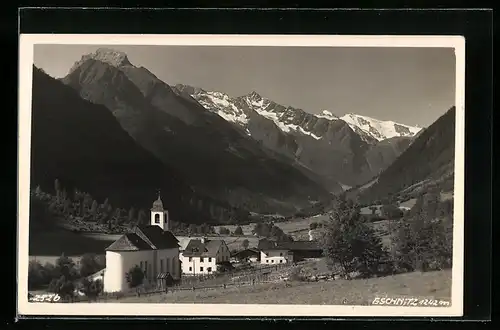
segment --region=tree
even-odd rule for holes
[[[94,199],[91,206],[91,210],[90,211],[93,221],[96,221],[97,219],[98,205],[96,201]]]
[[[105,266],[100,263],[96,254],[90,253],[83,255],[80,261],[80,274],[82,277],[86,277],[95,273],[100,270],[104,268]]]
[[[132,207],[131,207],[128,213],[128,219],[127,219],[129,223],[133,223],[135,218],[135,213],[136,213],[134,208]]]
[[[147,219],[145,211],[142,208],[138,213],[138,220],[137,224],[141,226],[147,224]]]
[[[243,249],[248,249],[249,245],[249,241],[250,240],[247,239],[243,240],[242,245]]]
[[[82,282],[83,292],[87,297],[89,301],[89,302],[93,300],[97,300],[97,297],[102,293],[103,289],[103,285],[101,280],[92,281],[88,279],[84,278]]]
[[[318,228],[318,223],[316,222],[312,222],[309,226],[310,230],[314,230]]]
[[[51,279],[50,274],[38,261],[30,261],[28,269],[28,288],[31,290],[39,288],[50,283]]]
[[[50,281],[48,292],[58,293],[57,294],[65,299],[70,299],[72,300],[74,296],[75,285],[74,285],[73,281],[69,280],[64,276],[60,276],[62,277],[52,279],[51,283]]]
[[[243,231],[241,227],[242,226],[237,226],[234,232],[234,234],[239,236],[243,235]]]
[[[126,273],[126,279],[128,284],[130,288],[135,288],[142,284],[142,283],[144,279],[144,273],[142,269],[137,265],[133,267]]]
[[[322,238],[322,242],[325,255],[330,266],[338,264],[346,276],[350,273],[357,271],[364,277],[379,274],[379,265],[388,258],[387,251],[384,250],[380,239],[375,233],[362,219],[359,206],[351,200],[347,200],[344,198],[339,198],[333,211],[330,216],[330,220],[325,227],[325,232]]]
[[[412,271],[416,270],[423,271],[450,268],[452,264],[452,238],[453,218],[451,214],[447,214],[446,210],[449,210],[450,202],[436,203],[436,196],[428,196],[428,197],[420,196],[414,206],[401,222],[394,228],[392,233],[393,251],[393,256],[400,271]]]
[[[60,183],[58,179],[55,179],[54,183],[54,187],[57,199],[59,199],[60,195],[61,188]]]
[[[64,276],[67,280],[71,281],[77,279],[78,277],[78,272],[72,259],[66,256],[63,255],[57,259],[55,264],[54,273],[55,276],[58,277]]]

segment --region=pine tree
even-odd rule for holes
[[[128,213],[128,222],[130,223],[134,223],[135,221],[134,222],[135,216],[135,211],[134,207],[131,207]]]
[[[91,206],[91,210],[90,211],[93,221],[96,221],[97,219],[98,205],[96,201],[94,199]]]
[[[54,185],[56,196],[59,200],[60,197],[60,193],[61,189],[60,183],[58,179],[55,179]]]

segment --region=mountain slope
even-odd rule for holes
[[[443,190],[451,190],[453,186],[454,168],[455,140],[455,106],[448,110],[448,111],[429,127],[419,134],[415,141],[385,170],[373,181],[373,183],[364,189],[358,189],[359,199],[364,202],[371,202],[400,194],[403,190],[409,191],[416,188],[424,188],[429,185],[436,185]]]
[[[62,185],[68,189],[74,187],[89,193],[101,202],[107,197],[112,205],[128,208],[132,207],[148,209],[155,198],[157,189],[161,189],[164,202],[176,221],[188,222],[204,222],[211,219],[209,213],[196,210],[190,203],[195,204],[199,200],[216,205],[214,201],[206,197],[196,196],[178,172],[166,166],[137,144],[122,128],[107,108],[84,100],[72,89],[34,67],[33,72],[32,105],[31,179],[31,186],[40,185],[44,191],[53,191],[55,178],[59,179]]]
[[[317,201],[328,199],[330,195],[325,189],[304,174],[307,170],[289,161],[285,162],[273,152],[265,148],[216,114],[209,112],[194,99],[179,95],[166,84],[145,68],[132,66],[125,54],[101,48],[95,53],[84,56],[73,67],[62,81],[79,92],[82,97],[96,103],[104,105],[111,111],[125,130],[142,146],[158,157],[162,162],[171,166],[181,173],[196,191],[237,207],[243,207],[250,211],[261,213],[275,213],[290,214]]]
[[[193,98],[207,109],[223,118],[263,145],[299,163],[319,175],[325,187],[333,192],[338,192],[338,181],[347,187],[357,185],[377,175],[391,163],[409,145],[412,136],[417,129],[390,122],[382,122],[371,119],[373,126],[371,130],[361,125],[357,126],[338,117],[326,110],[317,116],[296,108],[283,106],[263,97],[255,92],[242,96],[233,98],[226,94],[214,91],[206,91],[200,88],[179,84],[174,89],[180,95]],[[364,117],[358,116],[358,124],[362,123]]]

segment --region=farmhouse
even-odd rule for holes
[[[211,274],[217,271],[217,264],[224,262],[228,262],[230,258],[230,251],[226,244],[223,240],[209,240],[205,237],[200,239],[191,239],[182,253],[181,258],[182,272],[183,274],[192,275]]]
[[[106,269],[104,275],[104,292],[116,292],[126,290],[128,286],[126,279],[126,273],[135,266],[139,266],[143,271],[145,275],[145,283],[160,285],[164,285],[164,279],[167,277],[176,280],[180,279],[181,275],[179,257],[179,246],[177,238],[170,232],[168,211],[164,210],[160,195],[151,208],[151,224],[146,226],[137,226],[129,233],[123,235],[113,243],[106,250]]]
[[[320,257],[322,254],[322,248],[314,241],[301,241],[283,242],[267,239],[261,239],[258,244],[258,248],[260,251],[260,264],[276,264],[293,262],[298,261],[304,258],[311,258]]]

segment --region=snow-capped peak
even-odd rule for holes
[[[422,128],[402,124],[391,121],[383,121],[366,116],[359,115],[351,113],[349,113],[339,118],[346,122],[352,129],[356,131],[360,130],[379,141],[395,137],[406,136],[410,137],[416,135]]]
[[[324,118],[330,120],[335,120],[340,119],[337,116],[333,115],[330,111],[326,110],[324,110],[320,113],[322,114],[316,114],[315,116],[319,118]]]

